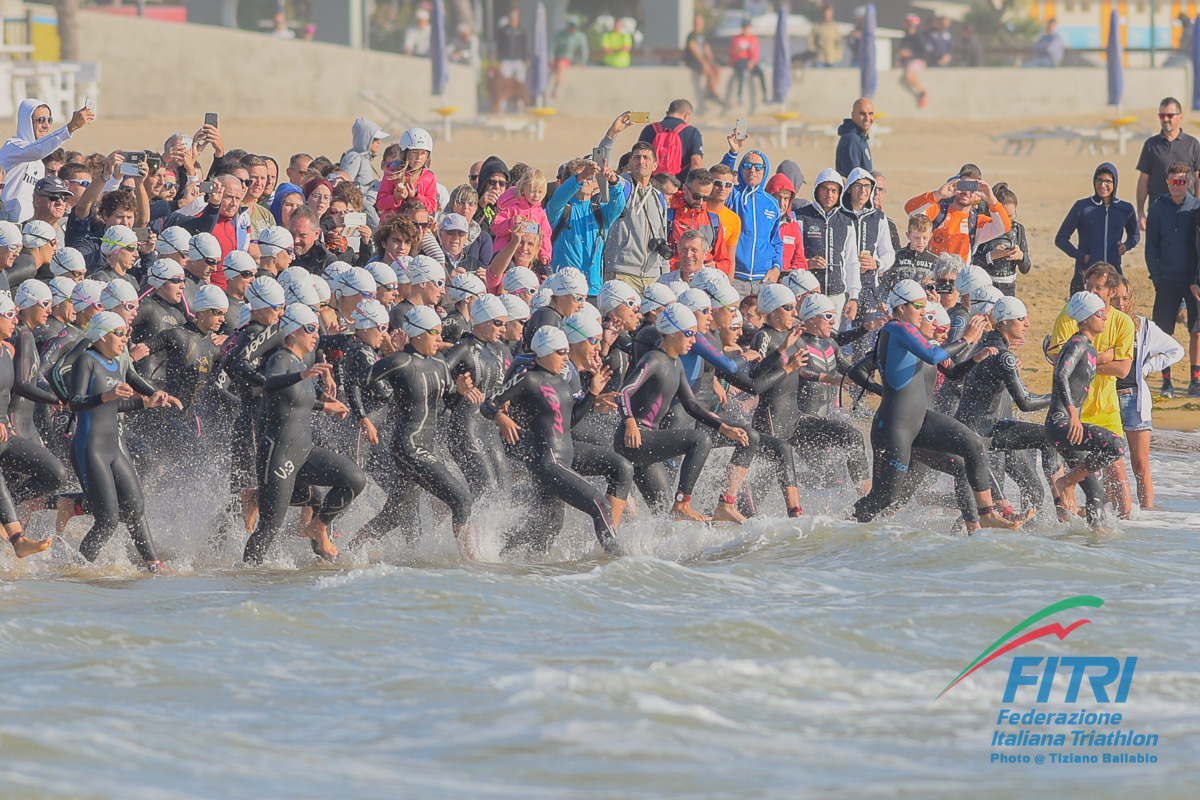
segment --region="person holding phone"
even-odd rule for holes
[[[967,164],[952,178],[935,191],[925,193],[911,199],[905,205],[906,214],[922,213],[930,217],[934,224],[934,231],[928,248],[936,255],[947,252],[960,256],[965,262],[970,263],[974,250],[979,244],[1006,233],[1011,229],[1011,222],[1006,211],[995,196],[990,185],[982,180],[981,170],[973,164]],[[980,201],[986,201],[988,213],[984,213],[978,208]]]
[[[86,107],[76,110],[67,124],[51,133],[53,118],[50,107],[39,99],[29,98],[21,102],[16,114],[17,126],[16,134],[7,140],[0,149],[0,166],[5,172],[5,182],[0,197],[6,220],[21,223],[32,217],[34,212],[33,200],[34,186],[46,173],[42,159],[61,147],[77,131],[95,119],[95,113]]]

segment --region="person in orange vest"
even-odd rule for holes
[[[968,264],[977,245],[1010,231],[1011,222],[1006,211],[996,198],[990,185],[982,180],[979,167],[968,163],[952,178],[936,191],[925,193],[909,200],[905,205],[906,214],[923,213],[933,220],[934,230],[929,248],[935,255],[947,252],[960,256]],[[987,214],[980,209],[980,203],[986,201]]]

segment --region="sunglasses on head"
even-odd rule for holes
[[[473,182],[478,180],[480,174],[476,173],[471,173],[473,174],[469,174],[469,180]]]

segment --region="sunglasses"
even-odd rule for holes
[[[1189,182],[1188,178],[1169,178],[1168,181],[1169,184],[1175,186],[1186,186]]]
[[[689,193],[697,200],[704,201],[711,199],[712,195],[711,193],[707,194],[701,194],[694,192],[689,189]]]
[[[911,302],[911,304],[915,309],[920,310],[926,307],[927,301],[921,300]]]
[[[31,121],[35,124],[39,125],[48,124],[53,122],[53,117],[44,115],[40,116],[31,118]]]
[[[469,174],[469,180],[473,182],[478,180],[480,174],[476,173],[472,173],[474,174]]]
[[[795,304],[786,304],[779,307],[780,310],[791,311],[795,310]]]
[[[599,345],[601,341],[601,337],[590,337],[585,340],[589,343],[594,346]]]
[[[757,163],[742,163],[741,168],[745,170],[747,169],[755,171],[765,171],[765,164]]]
[[[74,184],[87,188],[90,184],[91,180],[84,180],[68,179],[66,183],[70,184]],[[173,186],[175,185],[171,184]]]
[[[162,186],[162,190],[173,190],[177,188],[177,184],[173,182],[165,182]]]
[[[507,185],[507,181],[503,180],[497,180],[493,179],[488,181],[485,185],[490,188],[505,188]]]
[[[183,285],[185,282],[185,278],[179,277],[166,279],[165,283],[177,285]]]
[[[245,278],[252,279],[257,276],[257,271],[256,270],[252,271],[234,271],[234,274],[239,277]]]
[[[65,203],[67,200],[67,195],[59,194],[39,194],[38,197],[45,199],[52,203]]]
[[[415,222],[414,225],[420,229],[429,229],[433,222],[427,221],[425,222]]]
[[[714,180],[713,183],[713,187],[723,189],[732,188],[734,184],[732,181]]]
[[[562,357],[565,357],[569,355],[569,349],[560,349],[553,352],[556,353],[555,354]]]
[[[1161,112],[1157,116],[1162,120],[1167,120],[1182,115],[1177,113]],[[39,120],[35,119],[34,121],[36,122]]]
[[[493,326],[497,328],[503,328],[507,323],[506,321],[498,319],[489,320]]]
[[[220,262],[220,258],[206,258],[208,257],[202,259],[205,264],[211,266],[217,266]]]

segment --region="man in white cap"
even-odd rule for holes
[[[588,291],[587,279],[580,270],[570,267],[557,271],[547,279],[545,285],[551,292],[551,299],[546,306],[535,311],[526,327],[524,344],[526,351],[534,333],[543,326],[560,327],[563,319],[579,310],[585,302]]]
[[[592,518],[596,537],[605,551],[616,556],[621,553],[614,534],[631,488],[633,465],[608,450],[576,442],[570,429],[591,407],[604,388],[604,376],[595,374],[582,399],[578,401],[563,373],[568,367],[570,346],[567,332],[547,325],[536,332],[530,343],[535,365],[521,373],[504,392],[487,405],[485,413],[493,417],[516,454],[528,465],[533,489],[531,504],[518,532],[509,534],[506,551],[525,545],[543,554],[562,527],[564,502]],[[606,495],[601,495],[581,474],[603,474],[608,480]]]
[[[476,545],[470,523],[473,500],[471,490],[436,456],[436,430],[439,413],[454,392],[476,405],[485,399],[466,373],[452,378],[444,360],[438,355],[441,321],[433,307],[421,305],[408,309],[401,326],[409,341],[403,351],[379,361],[371,371],[373,381],[386,381],[393,391],[396,428],[391,451],[395,466],[383,509],[356,534],[349,547],[354,548],[369,540],[381,538],[399,526],[409,542],[415,541],[421,529],[418,505],[422,489],[449,505],[455,538],[463,557],[476,558]]]
[[[259,267],[265,272],[277,276],[291,266],[294,253],[294,238],[287,228],[279,226],[270,226],[261,231],[255,241],[260,251]]]
[[[635,481],[653,511],[660,513],[667,511],[671,493],[664,461],[683,455],[678,486],[670,512],[676,518],[703,521],[710,519],[690,508],[691,495],[712,447],[708,434],[695,429],[660,430],[662,419],[676,399],[687,414],[738,444],[730,467],[726,489],[719,506],[722,518],[736,519],[736,497],[748,463],[757,449],[757,435],[728,424],[696,402],[678,358],[691,348],[693,339],[698,335],[696,315],[680,303],[671,303],[659,313],[654,326],[661,335],[660,345],[642,358],[618,395],[618,407],[623,423],[616,440],[616,452],[635,465]]]
[[[459,270],[475,273],[484,269],[485,265],[466,253],[466,248],[470,230],[470,223],[463,215],[455,213],[450,213],[443,216],[438,226],[438,241],[445,255],[447,270],[452,273]]]
[[[215,282],[212,279],[222,261],[221,247],[216,237],[209,233],[200,233],[193,236],[189,242],[188,259],[184,265],[185,275],[184,294],[186,303],[190,307],[197,289],[204,285]]]

